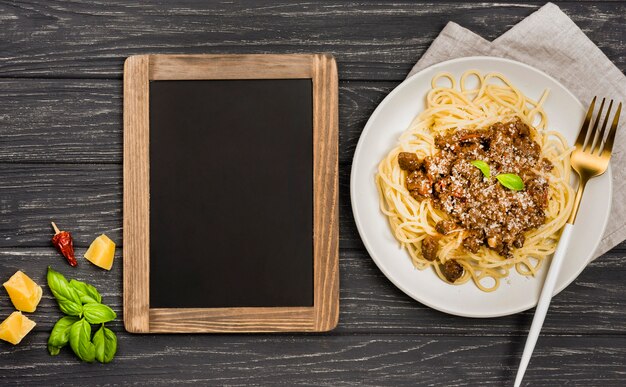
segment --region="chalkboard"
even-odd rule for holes
[[[141,55],[128,58],[125,63],[124,82],[124,324],[129,332],[234,332],[327,331],[336,326],[338,318],[337,104],[337,74],[334,59],[329,54],[308,55]]]
[[[282,79],[276,80],[172,80],[150,81],[150,307],[196,307],[313,306],[313,195],[312,94],[311,79]]]

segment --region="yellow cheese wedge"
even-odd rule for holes
[[[21,271],[17,271],[8,281],[3,284],[9,295],[12,302],[16,309],[26,312],[34,312],[42,297],[42,288],[35,283],[34,281]]]
[[[97,266],[107,270],[111,269],[113,263],[115,250],[115,243],[103,233],[93,241],[84,256],[88,260]]]
[[[19,344],[24,337],[36,326],[36,323],[25,316],[20,311],[15,311],[0,324],[0,338],[15,345]]]

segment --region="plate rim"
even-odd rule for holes
[[[362,227],[362,222],[356,208],[354,197],[356,196],[355,189],[355,173],[356,165],[355,161],[360,154],[364,136],[370,131],[372,119],[376,117],[392,97],[414,77],[434,68],[465,61],[478,60],[489,60],[517,65],[539,73],[558,85],[577,102],[580,108],[584,110],[584,106],[574,94],[558,80],[543,71],[525,63],[511,59],[491,56],[466,56],[452,59],[436,63],[422,69],[404,80],[383,98],[369,117],[359,137],[352,159],[350,174],[350,197],[352,214],[361,240],[365,247],[370,258],[389,281],[395,286],[412,299],[428,307],[451,315],[474,318],[492,318],[513,315],[534,308],[539,300],[530,301],[530,305],[524,305],[501,313],[478,314],[469,312],[465,313],[449,309],[418,298],[413,295],[392,276],[378,260],[372,252],[373,250],[368,240],[363,236]],[[582,272],[593,260],[593,253],[584,265],[579,268],[572,277],[568,279],[560,286],[556,287],[552,297],[557,295],[579,277]],[[610,214],[612,205],[613,189],[611,164],[609,163],[607,172],[609,184],[609,188],[607,197],[609,204],[607,213]],[[603,222],[600,235],[604,236],[608,224],[609,216],[605,216]],[[594,254],[602,240],[601,236],[593,247]]]

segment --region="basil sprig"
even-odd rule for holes
[[[110,307],[101,303],[102,297],[95,287],[89,284],[72,279],[69,283],[64,276],[49,267],[47,277],[48,285],[56,299],[62,312],[68,315],[59,319],[54,326],[48,340],[48,350],[51,355],[58,355],[61,349],[68,344],[76,355],[83,361],[90,362],[97,360],[102,363],[108,363],[112,360],[117,350],[117,339],[115,333],[104,326],[104,323],[112,321],[118,316]],[[92,329],[91,324],[101,324],[100,329],[92,336]]]
[[[496,176],[496,179],[505,187],[511,190],[518,191],[522,190],[525,188],[524,184],[522,180],[518,175],[509,173],[507,174],[500,174]]]
[[[510,173],[505,174],[500,174],[494,177],[500,182],[498,183],[511,190],[518,191],[523,190],[525,187],[521,177],[516,174]],[[487,179],[491,178],[490,168],[488,164],[484,161],[480,160],[474,160],[469,162],[480,170]]]

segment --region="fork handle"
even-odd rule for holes
[[[529,333],[518,370],[514,386],[518,387],[520,386],[531,357],[545,319],[563,262],[571,236],[573,225],[569,223],[566,223],[561,235],[557,248],[553,256],[547,276],[543,286]]]

